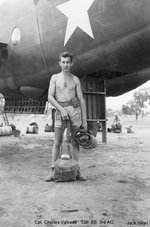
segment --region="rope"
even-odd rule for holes
[[[90,131],[82,129],[77,130],[74,134],[74,138],[76,142],[84,148],[87,149],[92,147],[92,136]]]

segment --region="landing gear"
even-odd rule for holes
[[[88,121],[88,129],[92,131],[93,135],[96,137],[98,130],[99,132],[99,127],[97,121]],[[106,120],[102,120],[100,121],[101,125],[102,138],[102,142],[106,143],[107,142],[107,138],[106,134],[107,136],[106,127]]]
[[[96,137],[98,130],[98,128],[97,121],[88,121],[87,124],[88,130],[92,131],[92,134]]]

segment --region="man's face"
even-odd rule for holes
[[[71,61],[70,57],[61,57],[61,60],[59,62],[60,68],[61,66],[62,71],[66,72],[70,71],[70,69],[73,64]]]

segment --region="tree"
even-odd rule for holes
[[[143,89],[138,91],[133,94],[133,100],[132,100],[128,102],[124,105],[122,106],[122,110],[123,114],[136,114],[136,116],[144,109],[142,108],[147,108],[147,105],[144,104],[149,103],[150,105],[150,91],[148,90]]]
[[[122,110],[123,114],[127,114],[130,115],[135,113],[135,109],[134,102],[133,101],[129,101],[129,102],[126,103],[128,104],[122,105]]]
[[[106,111],[106,116],[109,117],[113,116],[114,114],[114,110],[113,110],[110,108],[109,107]]]
[[[142,92],[144,91],[137,91],[139,92],[135,92],[133,95],[135,104],[135,107],[141,109],[145,107],[145,104],[144,103],[148,101],[149,99],[150,101],[150,93],[149,93],[146,91]]]

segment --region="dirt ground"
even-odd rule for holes
[[[87,181],[83,182],[77,181],[64,183],[44,182],[45,178],[48,174],[51,160],[51,153],[53,142],[53,133],[44,132],[44,128],[48,120],[45,116],[35,115],[20,115],[14,116],[9,116],[10,123],[14,123],[21,132],[20,137],[8,136],[0,136],[0,227],[45,227],[50,226],[58,227],[62,226],[71,227],[87,227],[96,226],[105,227],[150,226],[150,115],[142,119],[135,120],[135,117],[122,117],[123,127],[123,132],[119,134],[111,133],[107,133],[107,144],[101,143],[101,132],[97,134],[98,145],[96,148],[87,150],[81,149],[80,154],[81,167],[82,171],[87,177]],[[38,135],[26,134],[26,127],[33,121],[37,122],[40,129]],[[128,134],[125,127],[133,125],[134,134]],[[108,119],[108,127],[112,120]]]

